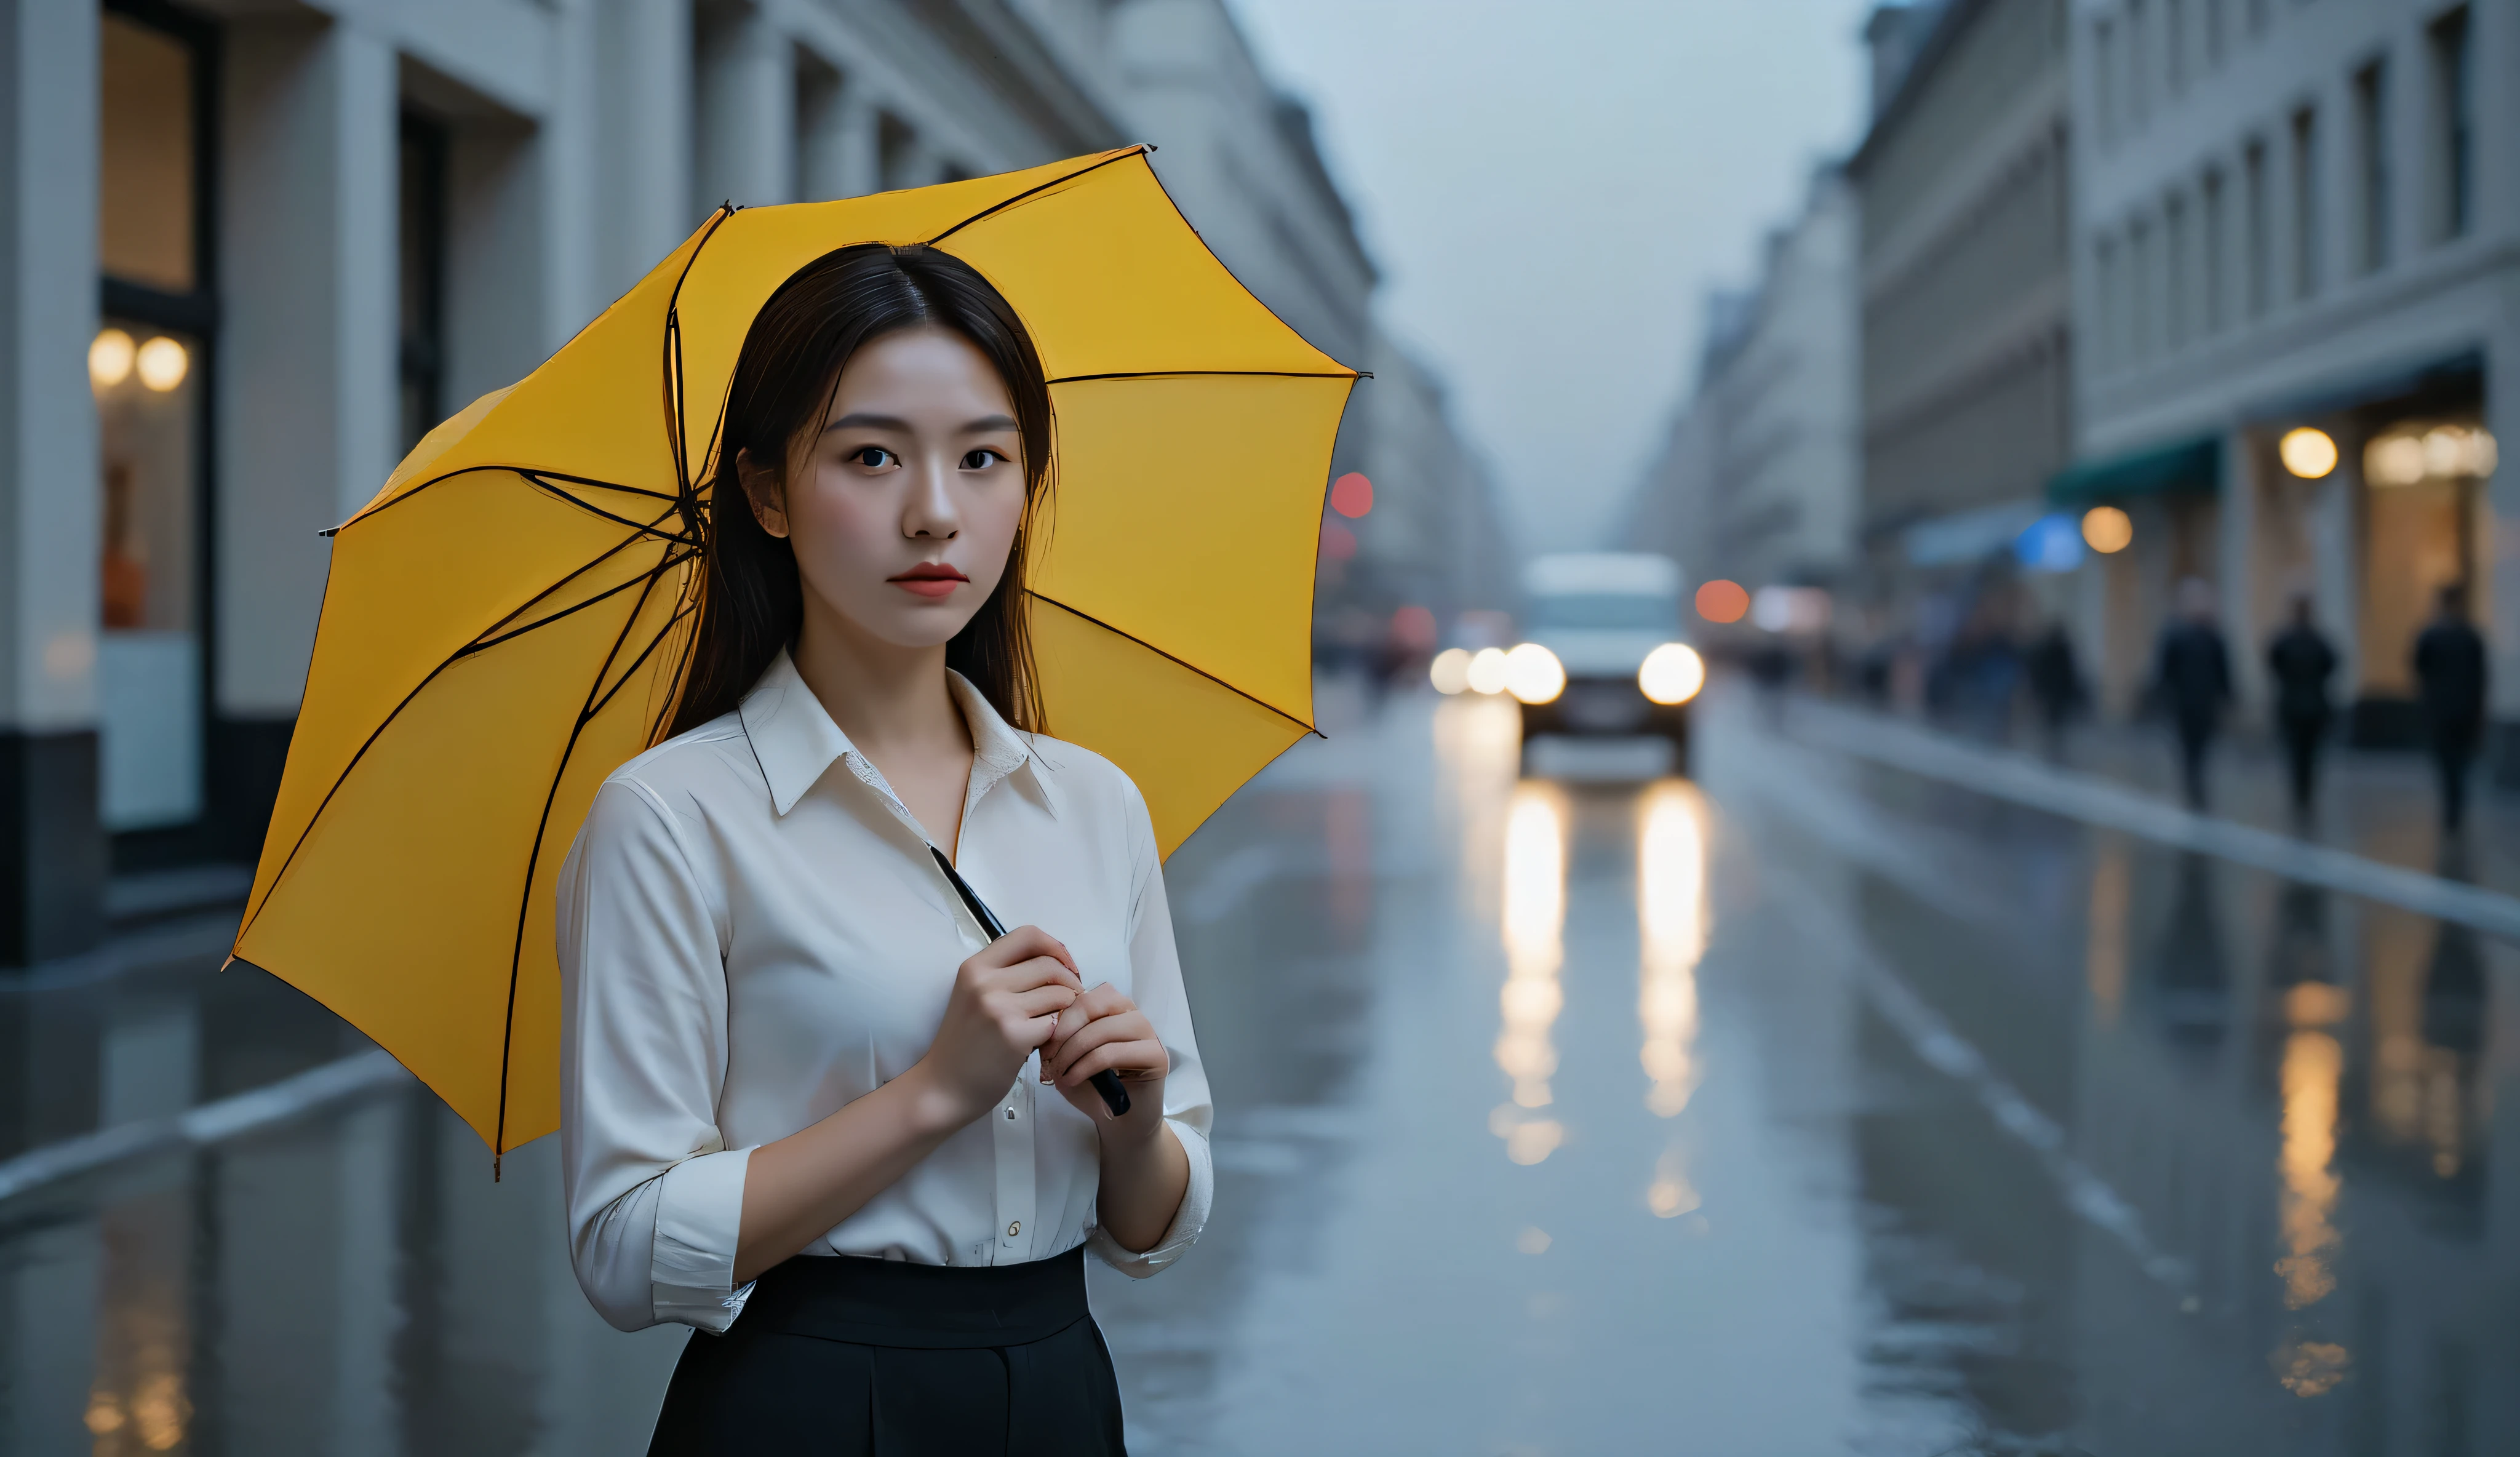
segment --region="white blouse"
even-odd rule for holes
[[[739,709],[659,745],[614,772],[601,788],[559,880],[558,941],[563,988],[562,1150],[574,1269],[591,1302],[618,1329],[674,1321],[718,1333],[732,1325],[751,1288],[732,1284],[748,1152],[806,1127],[911,1068],[930,1046],[960,964],[987,941],[931,857],[927,838],[872,762],[856,751],[783,653]],[[1099,1140],[1092,1120],[1040,1081],[1036,1054],[989,1115],[957,1131],[902,1178],[802,1252],[968,1266],[1040,1260],[1088,1243],[1113,1267],[1144,1277],[1175,1259],[1201,1232],[1211,1201],[1210,1096],[1194,1042],[1149,817],[1136,786],[1108,760],[1058,740],[1018,734],[958,674],[951,682],[975,743],[956,867],[1004,925],[1037,924],[1069,946],[1088,987],[1105,980],[1138,1002],[1170,1054],[1164,1116],[1189,1156],[1190,1185],[1170,1229],[1149,1252],[1130,1254],[1096,1226]]]

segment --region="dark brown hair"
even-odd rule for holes
[[[967,676],[1011,725],[1034,733],[1046,729],[1022,597],[1029,539],[1049,483],[1052,454],[1051,402],[1043,369],[1028,334],[1014,310],[986,279],[963,260],[923,245],[876,245],[852,246],[825,254],[793,273],[760,309],[739,353],[716,449],[702,527],[705,545],[696,626],[679,695],[661,738],[688,731],[734,708],[801,627],[802,588],[791,545],[766,531],[753,515],[736,466],[741,451],[757,464],[775,462],[784,480],[797,438],[822,421],[846,362],[869,341],[922,326],[949,330],[971,341],[995,366],[1012,399],[1022,444],[1026,506],[1003,576],[976,614],[947,646],[947,665]]]

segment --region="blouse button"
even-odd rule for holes
[[[1015,1119],[1017,1116],[1015,1108],[1009,1107],[1004,1110],[1006,1118],[1010,1120]]]
[[[1012,1221],[1008,1227],[1008,1237],[1012,1238],[1019,1235],[1020,1227],[1020,1220]]]

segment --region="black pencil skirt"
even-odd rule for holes
[[[922,1457],[926,1454],[1021,1454],[1032,1457],[1112,1457],[1125,1453],[1120,1399],[1108,1350],[1088,1308],[1081,1249],[1049,1259],[1003,1267],[943,1267],[844,1256],[794,1257],[764,1273],[727,1335],[694,1334],[670,1382],[650,1450],[651,1457]]]

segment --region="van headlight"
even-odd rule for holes
[[[1658,705],[1673,706],[1687,703],[1700,692],[1705,682],[1705,667],[1702,657],[1685,644],[1667,643],[1658,647],[1646,658],[1638,674],[1639,687],[1645,697]]]
[[[1565,686],[1566,674],[1554,653],[1537,643],[1523,643],[1512,649],[1505,658],[1506,688],[1518,700],[1527,705],[1543,705],[1558,699]]]

